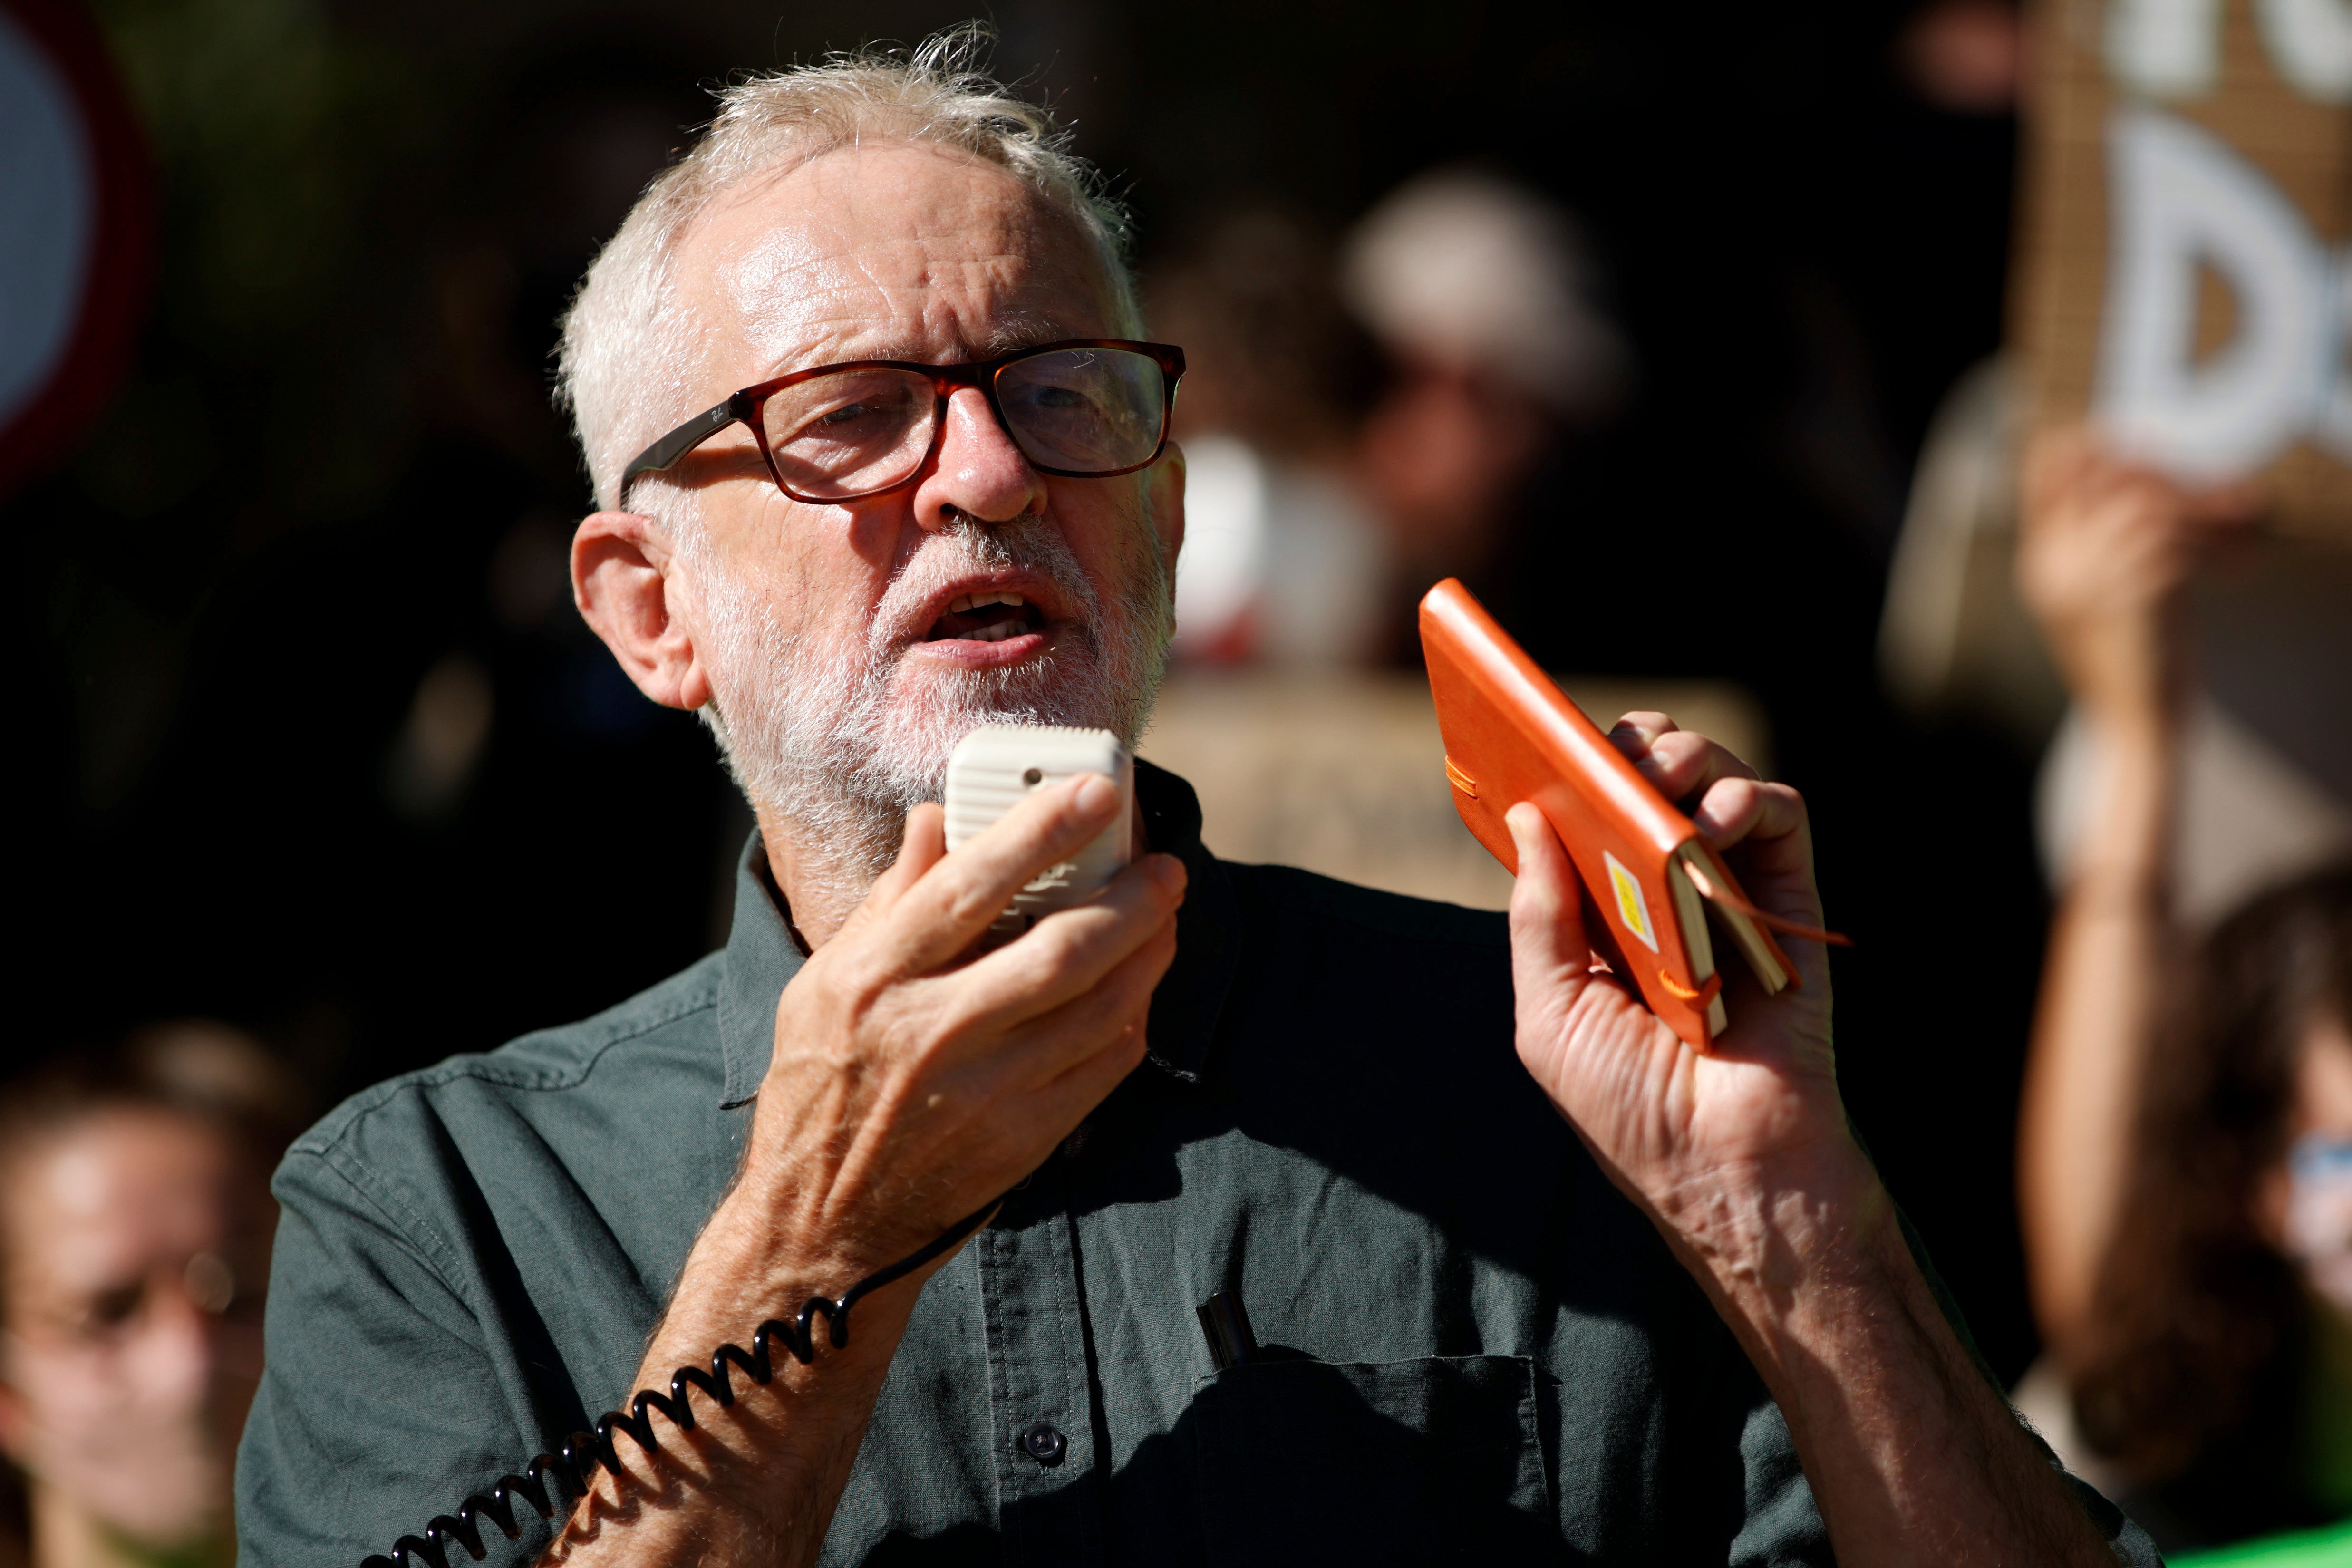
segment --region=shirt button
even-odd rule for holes
[[[1041,1465],[1050,1468],[1060,1464],[1066,1454],[1066,1441],[1063,1434],[1051,1425],[1040,1423],[1026,1431],[1020,1439],[1023,1449]]]

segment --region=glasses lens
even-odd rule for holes
[[[926,456],[931,438],[937,397],[927,377],[903,371],[857,370],[831,373],[786,387],[768,396],[762,411],[764,433],[787,490],[807,500],[823,500],[853,496],[889,487],[915,472]]]
[[[1028,458],[1038,467],[1080,474],[1100,474],[1135,468],[1150,459],[1160,442],[1165,407],[1164,376],[1157,362],[1143,353],[1114,349],[1072,349],[1034,355],[1012,363],[998,374],[995,391],[1008,425]]]

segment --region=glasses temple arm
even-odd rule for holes
[[[631,481],[641,474],[667,470],[720,428],[744,416],[736,406],[740,400],[740,394],[695,416],[645,449],[625,467],[619,483],[624,491]]]

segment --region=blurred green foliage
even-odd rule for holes
[[[176,332],[226,359],[260,363],[326,310],[368,220],[367,196],[388,166],[414,156],[446,128],[436,122],[442,100],[426,90],[416,63],[391,41],[365,44],[340,30],[320,0],[101,0],[97,9],[152,141],[165,201],[166,261],[161,271],[167,323]]]
[[[159,177],[161,226],[153,322],[138,371],[81,453],[77,474],[89,501],[126,522],[163,521],[249,549],[284,528],[362,506],[383,479],[393,449],[383,426],[405,417],[403,341],[414,326],[420,236],[401,222],[401,195],[447,143],[455,114],[415,53],[394,39],[360,37],[317,0],[103,0],[96,6],[149,138]]]

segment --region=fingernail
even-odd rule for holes
[[[1081,776],[1074,793],[1074,803],[1078,810],[1088,815],[1108,811],[1118,803],[1118,790],[1106,776],[1098,773],[1088,773]]]
[[[1629,718],[1623,718],[1612,727],[1611,732],[1612,736],[1622,732],[1632,735],[1644,746],[1652,745],[1664,731],[1654,731],[1649,726]]]
[[[1165,889],[1172,896],[1181,897],[1189,883],[1189,873],[1181,861],[1173,856],[1160,854],[1151,857],[1156,863],[1153,868],[1154,873]]]

